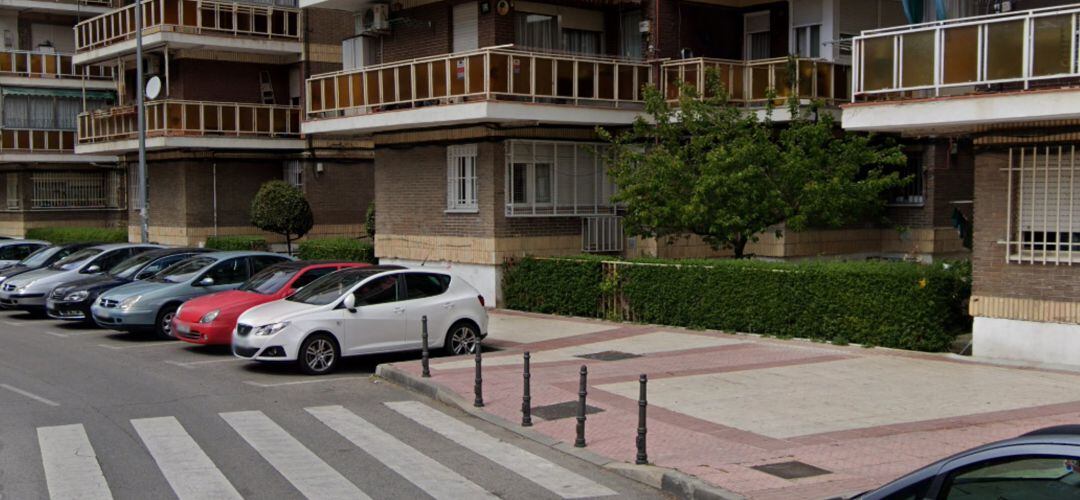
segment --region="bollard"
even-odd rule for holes
[[[521,426],[528,427],[532,426],[531,414],[530,373],[530,352],[524,352],[523,379],[523,394],[521,412],[522,410],[522,417]]]
[[[580,376],[579,395],[576,434],[575,447],[586,447],[585,434],[586,408],[587,384],[587,367],[583,364],[580,369]]]
[[[637,446],[636,464],[641,465],[648,464],[648,460],[646,448],[646,436],[647,432],[646,423],[647,393],[647,374],[641,374],[639,378],[640,391],[639,396],[639,403],[638,428],[636,444]]]
[[[474,345],[476,350],[475,355],[475,363],[474,400],[473,407],[483,407],[484,405],[482,393],[482,370],[481,365],[482,361],[481,356],[481,348],[478,342]]]
[[[428,319],[425,314],[422,318],[422,378],[430,378],[429,357],[429,344],[428,323]]]

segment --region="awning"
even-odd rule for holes
[[[26,87],[9,87],[5,86],[0,91],[5,96],[26,96],[49,97],[81,99],[84,94],[84,90],[74,89],[30,88]],[[85,95],[87,99],[113,101],[116,99],[116,92],[105,90],[85,90]]]

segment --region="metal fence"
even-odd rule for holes
[[[75,132],[71,130],[12,129],[1,129],[0,134],[0,153],[74,153]]]
[[[797,97],[808,99],[819,99],[831,104],[847,100],[850,95],[850,66],[822,60],[801,58],[794,60],[794,80],[790,77],[792,60],[781,58],[748,61],[704,58],[693,58],[661,62],[661,84],[665,97],[670,101],[677,101],[681,96],[683,83],[694,89],[698,96],[715,97],[707,82],[709,71],[715,71],[720,83],[729,95],[730,102],[743,105],[761,105],[766,102],[771,88],[777,98]]]
[[[92,172],[35,172],[31,174],[31,209],[110,208],[124,208],[126,198],[123,191],[125,185],[123,172],[115,170]]]
[[[588,253],[601,253],[622,252],[624,244],[624,233],[623,218],[618,216],[592,216],[582,218],[582,251]]]
[[[83,78],[101,80],[112,80],[114,73],[112,67],[100,65],[85,65],[77,68],[73,63],[71,54],[63,53],[49,53],[8,49],[2,49],[0,53],[0,74],[28,77],[49,78]]]
[[[300,136],[300,107],[292,106],[174,100],[162,100],[146,103],[146,129],[148,137],[175,136],[211,137],[216,136],[292,138]],[[124,106],[83,113],[78,116],[78,143],[83,144],[137,138],[136,107]]]

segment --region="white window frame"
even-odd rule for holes
[[[446,211],[452,213],[475,213],[479,211],[478,203],[477,144],[447,146],[447,197]]]
[[[767,33],[771,34],[772,30],[771,21],[771,11],[766,10],[760,11],[746,13],[743,17],[744,25],[744,60],[753,60],[752,55],[752,46],[751,42],[753,34]],[[764,30],[750,31],[749,28],[751,18],[755,18],[758,17],[764,17],[770,21],[769,29]]]
[[[505,215],[509,217],[552,217],[604,215],[616,215],[622,207],[611,200],[616,189],[605,168],[604,159],[606,143],[583,143],[571,141],[539,141],[514,139],[505,142]],[[585,197],[586,191],[575,184],[572,190],[573,194],[570,200],[560,199],[560,171],[574,179],[579,179],[583,176],[591,177],[591,195]],[[550,165],[549,177],[550,201],[536,202],[536,164]],[[515,165],[525,166],[525,201],[514,200]],[[553,146],[552,160],[537,161],[535,147],[542,146]],[[523,160],[515,157],[515,149],[518,145],[532,147],[532,157]],[[574,147],[572,161],[560,155],[559,150],[568,147]],[[589,155],[587,161],[580,153],[580,148],[596,148],[596,152]],[[580,200],[593,200],[585,204]],[[569,166],[565,162],[573,162]]]
[[[792,30],[791,42],[793,46],[793,54],[800,57],[818,59],[822,58],[822,41],[821,37],[823,25],[819,23],[794,26]],[[812,43],[813,37],[810,36],[813,28],[817,28],[818,34],[817,55],[813,54],[815,48]],[[799,32],[805,31],[805,47],[799,47]]]
[[[8,210],[17,210],[21,208],[21,202],[19,194],[19,174],[16,172],[8,172],[6,178],[6,206]]]
[[[1006,245],[1006,262],[1013,264],[1038,264],[1071,265],[1080,259],[1080,200],[1076,195],[1080,186],[1080,177],[1077,173],[1079,162],[1075,146],[1043,146],[1010,148],[1007,168],[1002,169],[1007,176],[1006,238],[998,243]]]
[[[298,160],[289,160],[285,162],[284,169],[284,180],[290,185],[303,191],[304,187],[304,180],[303,176],[304,172],[303,163]]]

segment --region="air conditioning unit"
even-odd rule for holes
[[[390,9],[388,4],[372,4],[362,11],[356,16],[356,34],[380,34],[390,31],[389,14]]]

